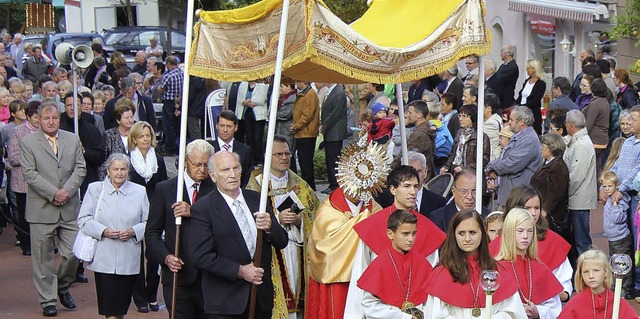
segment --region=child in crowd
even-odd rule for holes
[[[588,250],[579,257],[577,263],[577,269],[575,273],[575,288],[578,293],[566,304],[558,319],[606,318],[612,318],[614,298],[614,293],[611,289],[612,283],[612,275],[609,260],[603,251],[597,250]],[[632,307],[621,297],[620,304],[619,318],[631,319],[635,319],[639,318]]]
[[[633,238],[631,233],[627,224],[627,211],[629,208],[630,197],[626,192],[622,193],[622,198],[617,202],[613,200],[611,196],[617,191],[617,187],[619,183],[617,175],[612,171],[605,172],[600,180],[603,190],[607,197],[607,201],[604,205],[604,216],[603,220],[604,228],[604,233],[608,240],[609,244],[609,253],[612,255],[618,253],[623,254],[632,255],[633,243]],[[634,289],[631,272],[623,277],[622,295],[625,295]]]
[[[512,131],[508,125],[505,125],[502,130],[498,134],[499,140],[499,144],[502,149],[508,144],[513,135]],[[487,178],[487,191],[490,193],[497,194],[497,189],[499,186],[499,176],[498,179]]]
[[[416,238],[418,218],[407,210],[397,210],[389,216],[387,223],[387,236],[391,241],[391,248],[372,261],[358,281],[358,287],[364,290],[364,296],[362,302],[362,308],[366,318],[416,318],[422,318],[414,315],[423,311],[424,304],[427,299],[427,292],[417,284],[425,282],[432,270],[431,265],[423,256],[411,251]]]
[[[622,137],[617,138],[612,141],[611,146],[609,153],[609,155],[603,168],[603,172],[608,172],[618,159],[622,145],[626,139]]]
[[[427,102],[428,109],[427,120],[436,134],[435,142],[434,163],[436,172],[439,172],[442,166],[446,163],[454,145],[454,140],[447,126],[440,120],[438,118],[442,108],[441,103],[433,102]]]
[[[502,234],[502,230],[504,221],[504,213],[501,211],[494,211],[486,217],[484,221],[488,236],[490,242],[494,240],[497,237]]]
[[[381,103],[375,103],[372,107],[371,113],[373,116],[371,123],[369,127],[369,133],[368,137],[369,141],[373,141],[381,145],[387,144],[391,138],[392,131],[395,125],[394,119],[387,117],[387,108]]]
[[[359,130],[363,130],[367,132],[369,132],[369,128],[371,124],[371,122],[373,118],[371,111],[372,110],[366,110],[360,115],[359,124]]]

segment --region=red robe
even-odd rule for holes
[[[548,229],[544,240],[538,242],[538,259],[541,261],[552,271],[558,268],[566,259],[571,246],[559,235],[551,230]],[[491,253],[494,257],[497,256],[501,248],[501,236],[499,236],[488,245]]]
[[[537,260],[530,261],[533,287],[530,301],[537,305],[541,304],[545,301],[553,297],[558,295],[563,291],[563,287],[550,270],[541,262]],[[517,278],[516,285],[519,281],[520,287],[520,298],[524,305],[527,301],[523,298],[529,298],[529,282],[530,278],[529,273],[529,268],[526,261],[520,256],[518,256],[518,260],[513,264],[513,267],[511,262],[503,260],[497,262],[513,274],[513,268],[516,271]]]
[[[421,285],[426,281],[432,271],[430,263],[422,256],[411,251],[406,254],[399,253],[393,249],[388,249],[380,254],[367,268],[358,281],[358,287],[366,291],[379,298],[385,304],[394,306],[400,308],[405,301],[406,292],[409,287],[409,296],[408,300],[415,305],[419,305],[425,302],[428,296],[426,290],[421,289]],[[397,275],[391,258],[393,258],[398,271]],[[398,278],[398,273],[402,282],[402,287]]]
[[[343,319],[349,285],[349,281],[343,281],[326,282],[322,283],[313,279],[312,276],[309,276],[305,309],[305,319]],[[339,221],[335,224],[343,224],[345,220],[349,220],[353,218],[350,208],[346,201],[342,189],[339,188],[330,194],[329,201],[332,209],[341,212],[345,212],[346,219],[341,216]],[[372,201],[368,205],[362,204],[362,210],[368,209],[371,212],[380,207]],[[350,275],[350,266],[353,262],[352,257],[349,265],[314,265],[316,266],[325,267],[329,266],[334,267],[349,267],[349,277]],[[337,241],[335,249],[340,249],[344,243],[339,241],[344,238],[336,238]],[[319,209],[318,214],[322,213]],[[353,249],[355,252],[355,244]],[[315,267],[312,263],[311,267]]]
[[[391,242],[386,235],[388,227],[388,220],[390,215],[397,210],[394,204],[382,210],[355,225],[354,229],[358,234],[361,240],[376,254],[380,255],[391,247]],[[441,246],[446,236],[433,222],[415,210],[409,210],[418,218],[417,227],[417,234],[411,251],[426,258]]]
[[[479,285],[481,271],[480,266],[474,257],[468,257],[467,261],[469,265],[470,275],[470,281],[464,284],[458,282],[454,282],[449,270],[440,265],[436,267],[422,288],[429,295],[437,297],[446,303],[461,308],[473,308],[476,306],[480,308],[485,308],[485,293]],[[500,287],[493,293],[493,304],[498,303],[514,295],[518,289],[511,271],[498,264],[497,269],[501,276]],[[474,293],[478,294],[477,301],[477,305],[474,305],[475,298]],[[470,282],[474,285],[472,290]]]
[[[594,317],[594,305],[595,303],[596,317],[598,319],[602,318],[607,319],[612,319],[613,308],[614,292],[610,290],[607,290],[599,295],[593,294],[589,288],[586,289],[573,297],[569,301],[565,306],[557,319],[585,319]],[[636,319],[640,318],[629,304],[621,297],[619,316],[620,319]],[[604,314],[605,303],[607,303],[607,315]],[[608,302],[604,301],[606,296],[608,296]]]

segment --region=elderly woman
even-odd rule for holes
[[[458,115],[460,127],[457,133],[452,150],[447,161],[440,171],[441,174],[450,173],[454,174],[460,172],[465,167],[470,167],[475,170],[476,164],[477,134],[476,130],[477,122],[477,107],[474,105],[465,105],[460,108]],[[483,132],[483,159],[482,168],[489,162],[491,150],[491,146],[488,135]]]
[[[135,110],[132,100],[123,96],[116,102],[113,113],[113,117],[118,125],[116,127],[106,130],[104,135],[106,148],[106,157],[116,153],[129,154],[128,141],[127,141],[130,130],[134,123],[133,115]],[[106,167],[104,164],[100,169],[100,177],[103,178],[106,176]]]
[[[633,121],[630,113],[628,110],[623,110],[620,114],[619,116],[619,120],[621,133],[621,137],[627,138],[632,136],[634,135],[633,128]]]
[[[133,289],[140,269],[140,251],[148,214],[149,204],[144,187],[128,181],[130,159],[124,154],[115,153],[107,159],[107,178],[103,181],[90,184],[84,199],[77,219],[80,230],[86,234],[98,240],[96,251],[93,260],[88,264],[88,268],[94,271],[98,304],[98,313],[108,318],[124,318],[129,307]]]
[[[567,149],[563,139],[560,134],[546,134],[541,137],[541,154],[544,161],[542,165],[532,177],[530,183],[541,194],[542,204],[542,215],[546,217],[550,224],[550,228],[561,235],[565,238],[570,238],[569,228],[568,213],[567,209],[568,205],[569,173],[568,168],[563,159],[564,151]]]
[[[531,59],[526,62],[526,70],[528,77],[525,81],[517,99],[515,102],[518,105],[523,105],[528,107],[533,113],[534,117],[534,121],[533,125],[534,129],[538,135],[541,135],[542,129],[541,100],[544,96],[546,88],[546,84],[542,79],[544,72],[539,61],[534,59]]]
[[[154,130],[148,122],[142,121],[134,124],[131,129],[128,136],[128,149],[130,150],[131,168],[129,175],[130,181],[137,184],[145,187],[148,199],[153,198],[156,184],[167,179],[167,172],[164,159],[155,149],[157,143]],[[157,294],[160,279],[158,274],[159,264],[152,262],[148,262],[147,265],[146,277],[143,265],[144,261],[144,251],[141,255],[141,267],[139,281],[135,294],[135,301],[137,306],[141,312],[145,312],[145,308],[148,307],[154,311],[158,311]]]
[[[25,232],[19,231],[16,238],[20,241],[20,246],[23,255],[31,255],[30,237],[28,232],[29,228],[29,224],[26,220],[26,212],[27,184],[21,170],[21,165],[20,142],[24,137],[36,131],[40,128],[39,115],[37,111],[40,101],[34,101],[25,109],[25,113],[27,120],[24,124],[17,126],[14,130],[8,148],[8,159],[11,166],[11,171],[10,188],[16,194],[17,216],[17,226],[23,230],[27,230]]]

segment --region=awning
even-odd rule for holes
[[[564,0],[509,0],[509,11],[537,14],[565,20],[572,20],[585,23],[593,23],[594,20],[605,19],[609,17],[609,13],[608,9],[605,5],[583,2],[579,2]]]

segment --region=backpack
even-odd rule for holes
[[[442,125],[435,129],[436,134],[435,141],[435,150],[434,155],[435,159],[442,158],[448,158],[452,150],[453,144],[454,144],[454,140],[446,125]]]

